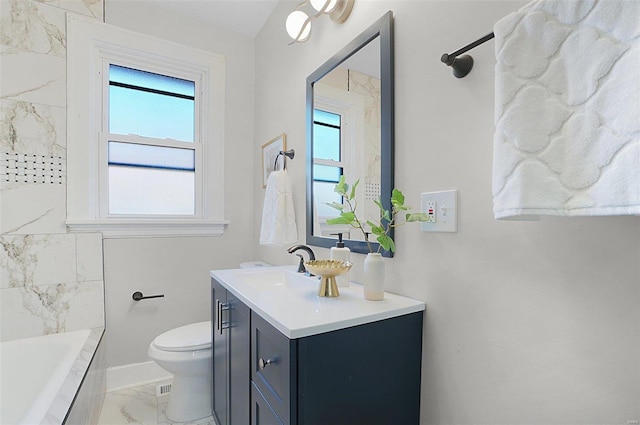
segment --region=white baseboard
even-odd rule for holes
[[[172,374],[164,370],[153,361],[149,362],[130,364],[107,368],[107,392],[133,387],[150,383],[162,381],[172,378]]]

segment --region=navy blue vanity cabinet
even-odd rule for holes
[[[251,346],[252,412],[251,423],[255,425],[273,424],[296,425],[329,424],[334,425],[419,424],[420,402],[423,311],[347,328],[296,339],[289,339],[256,313],[251,312]]]
[[[250,412],[248,407],[250,402],[250,373],[248,368],[250,348],[250,309],[212,278],[212,357],[213,365],[212,388],[212,413],[218,425],[234,425],[248,424],[250,420]]]

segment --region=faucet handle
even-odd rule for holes
[[[300,258],[297,272],[300,273],[306,273],[306,269],[304,265],[304,259],[302,255],[300,254],[294,254]]]

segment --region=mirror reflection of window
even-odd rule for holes
[[[328,202],[344,202],[333,190],[340,176],[344,174],[350,184],[360,179],[360,187],[356,194],[357,210],[362,218],[374,220],[378,219],[379,210],[374,201],[379,198],[380,176],[380,78],[370,75],[343,66],[335,68],[314,85],[314,111],[313,122],[314,156],[313,175],[315,211],[314,222],[314,235],[326,237],[333,237],[340,232],[345,238],[364,240],[363,236],[357,232],[351,233],[352,227],[341,225],[327,225],[325,221],[339,215],[339,211],[328,206]]]
[[[338,211],[326,205],[333,202],[342,203],[341,197],[335,193],[334,188],[343,172],[344,166],[342,159],[341,124],[342,119],[341,115],[327,111],[314,109],[314,158],[313,175],[314,193],[318,217],[322,224],[329,218],[338,216]]]

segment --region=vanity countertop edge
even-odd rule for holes
[[[211,270],[210,275],[242,302],[290,339],[301,338],[400,316],[426,310],[425,302],[387,292],[382,301],[371,301],[364,298],[362,285],[351,281],[348,288],[344,287],[339,288],[340,296],[336,298],[317,297],[318,283],[317,279],[310,279],[309,288],[288,289],[277,292],[261,292],[241,284],[227,281],[229,275],[243,269],[226,269],[224,270]],[[276,266],[269,269],[295,272],[295,266]]]

